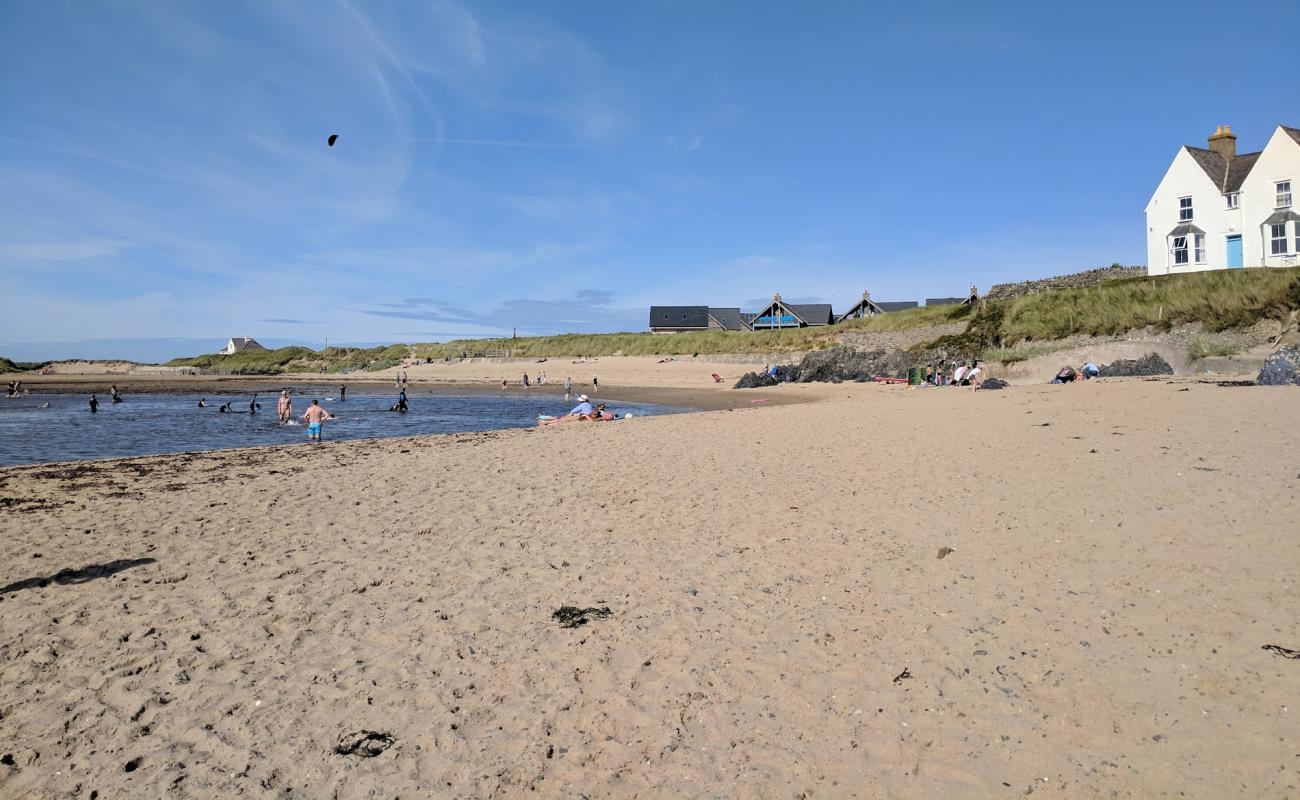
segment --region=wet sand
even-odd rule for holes
[[[431,796],[1022,797],[1292,797],[1300,783],[1295,701],[1300,665],[1262,646],[1299,648],[1300,478],[1300,392],[1289,388],[1234,388],[1183,380],[1125,380],[985,392],[854,385],[789,387],[813,402],[537,430],[311,445],[0,470],[0,797]],[[551,615],[564,605],[611,610],[571,630]]]

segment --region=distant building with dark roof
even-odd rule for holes
[[[655,333],[674,333],[707,330],[709,326],[708,306],[650,306],[650,330]]]
[[[797,327],[826,326],[834,324],[835,318],[830,304],[795,304],[785,303],[778,292],[767,307],[757,313],[751,323],[753,330],[764,330]]]
[[[879,301],[877,304],[885,313],[919,308],[918,301]]]
[[[1300,183],[1300,129],[1278,125],[1261,152],[1237,154],[1235,137],[1228,126],[1219,126],[1208,139],[1206,148],[1182,146],[1146,206],[1148,275],[1159,275],[1216,269],[1263,266],[1278,267],[1295,266],[1300,255],[1300,214],[1296,213],[1295,199]]]
[[[650,311],[650,330],[655,333],[679,333],[713,329],[718,330],[743,331],[751,329],[739,308],[713,308],[706,306],[651,306]]]

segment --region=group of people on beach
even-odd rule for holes
[[[954,362],[948,371],[939,366],[927,366],[923,381],[924,385],[935,386],[965,386],[970,387],[974,390],[980,388],[987,374],[977,360],[971,360],[968,364],[964,362]]]
[[[539,371],[534,379],[528,373],[524,371],[520,385],[524,388],[529,388],[534,385],[539,386],[547,386],[549,382],[545,371]],[[573,390],[573,382],[571,377],[566,376],[563,383],[565,399],[568,400]],[[592,388],[593,394],[599,390],[599,377],[593,374],[592,381]],[[510,387],[508,379],[502,378],[501,387],[504,391]]]
[[[584,421],[611,421],[617,419],[616,415],[606,410],[606,404],[602,402],[597,403],[594,407],[587,395],[583,394],[578,396],[578,404],[566,415],[553,418],[539,417],[539,427],[549,427],[571,422]]]

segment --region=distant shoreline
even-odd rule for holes
[[[113,384],[129,399],[130,394],[207,394],[212,396],[245,395],[255,392],[266,396],[289,387],[298,396],[307,396],[311,387],[334,387],[345,384],[351,392],[360,395],[396,395],[397,390],[392,381],[372,378],[360,379],[337,375],[315,376],[307,374],[275,376],[126,376],[106,374],[35,376],[23,380],[24,387],[32,394],[49,393],[53,394],[106,393]],[[732,390],[728,386],[703,389],[655,386],[611,386],[592,395],[606,401],[642,402],[703,411],[722,410],[753,407],[755,399],[771,405],[811,402],[813,398],[787,387],[768,390]],[[423,395],[563,395],[560,383],[525,388],[514,382],[505,389],[491,382],[448,381],[411,381],[407,391],[413,399]],[[575,382],[573,396],[583,393],[592,394],[589,387]]]

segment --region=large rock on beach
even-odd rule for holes
[[[733,388],[740,389],[746,389],[759,388],[778,385],[778,381],[767,373],[751,372],[741,377]]]
[[[877,376],[905,378],[910,366],[943,365],[952,360],[953,355],[941,350],[908,351],[879,349],[872,351],[862,351],[847,347],[837,347],[808,353],[798,365],[779,366],[776,380],[762,373],[749,373],[739,380],[734,388],[760,388],[790,382],[827,382],[832,383],[872,381]]]
[[[1169,375],[1174,375],[1173,369],[1158,353],[1150,353],[1139,359],[1123,359],[1099,367],[1100,377],[1127,377]]]
[[[998,390],[1007,388],[1010,385],[1005,381],[995,378],[987,378],[981,383],[979,388],[982,390]]]
[[[1300,345],[1285,345],[1269,355],[1256,380],[1257,385],[1300,385]]]

